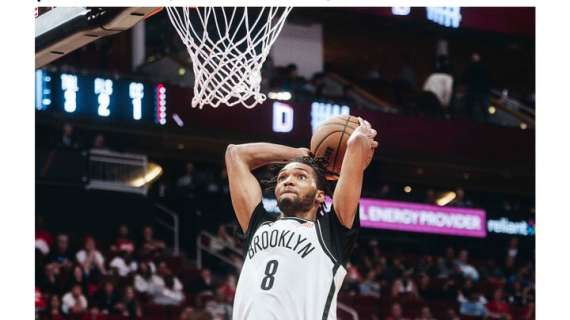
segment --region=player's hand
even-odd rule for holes
[[[314,156],[310,150],[311,149],[305,148],[298,148],[299,152],[300,152],[301,156],[306,157],[314,157]]]
[[[365,167],[367,167],[370,163],[374,154],[375,150],[378,146],[378,141],[374,140],[377,135],[377,131],[371,127],[370,123],[362,118],[358,117],[359,125],[351,135],[348,141],[349,144],[358,141],[366,148],[366,158]]]

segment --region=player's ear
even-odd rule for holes
[[[316,199],[316,200],[319,204],[323,204],[325,201],[325,196],[326,196],[324,191],[322,190],[317,190]]]

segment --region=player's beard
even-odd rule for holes
[[[317,191],[317,190],[310,192],[302,197],[288,198],[290,197],[282,197],[278,201],[278,206],[281,211],[287,216],[296,216],[296,214],[309,211],[313,207]]]

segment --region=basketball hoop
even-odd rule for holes
[[[230,8],[220,7],[166,7],[171,22],[185,45],[193,63],[193,70],[195,75],[194,94],[192,101],[192,106],[202,109],[206,104],[216,108],[221,104],[231,106],[241,103],[247,108],[252,108],[266,100],[266,96],[260,92],[261,79],[261,68],[269,53],[271,47],[279,34],[292,7],[263,7],[259,8],[237,7]]]

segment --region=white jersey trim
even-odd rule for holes
[[[338,262],[327,246],[326,242],[324,240],[324,236],[323,238],[321,226],[318,220],[317,219],[316,225],[317,223],[318,230],[317,237],[326,254],[333,260],[334,264],[338,264]]]

